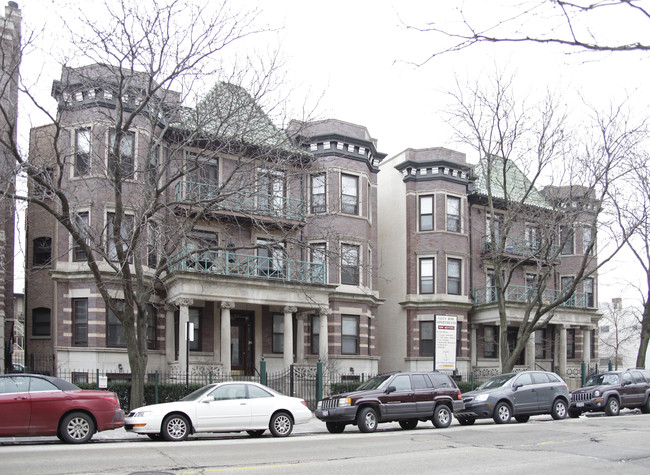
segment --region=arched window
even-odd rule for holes
[[[50,237],[38,237],[33,240],[33,266],[47,266],[51,264],[51,253],[52,241]]]

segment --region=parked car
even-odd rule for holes
[[[463,409],[460,391],[450,376],[436,372],[402,372],[379,375],[362,384],[353,392],[327,397],[318,402],[315,414],[317,418],[325,422],[329,433],[339,433],[345,430],[346,425],[357,425],[361,432],[374,432],[378,423],[398,421],[402,429],[414,429],[420,421],[431,420],[436,428],[444,428],[449,426],[454,412]]]
[[[94,433],[123,427],[125,422],[125,413],[121,410],[116,393],[98,390],[82,390],[75,385],[59,378],[32,374],[5,374],[0,377],[0,437],[42,436],[55,435],[66,443],[84,443],[91,439]]]
[[[454,414],[461,425],[471,425],[479,418],[492,418],[497,424],[509,423],[513,416],[518,422],[526,423],[531,415],[550,414],[555,420],[566,418],[569,401],[569,392],[566,383],[555,373],[539,371],[524,371],[515,373],[508,373],[493,377],[482,384],[475,390],[462,394],[465,410]]]
[[[192,433],[207,432],[239,432],[246,431],[251,437],[259,437],[268,429],[275,437],[285,437],[291,434],[294,425],[308,422],[313,415],[303,399],[286,396],[260,384],[249,382],[227,382],[207,385],[195,391],[178,401],[144,406],[130,411],[126,419],[125,430],[140,434],[145,434],[153,440],[183,441]]]
[[[650,371],[641,369],[633,369],[624,371],[612,371],[594,375],[589,378],[583,387],[572,392],[569,410],[570,417],[578,417],[584,412],[604,412],[609,416],[615,416],[619,414],[621,408],[638,408],[645,413],[650,413]]]
[[[11,368],[9,372],[12,373],[25,373],[25,366],[21,364],[17,363],[12,363],[12,364]]]

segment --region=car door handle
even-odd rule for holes
[[[245,402],[241,402],[240,405],[247,405],[247,403]]]
[[[14,398],[14,400],[25,400],[28,398],[26,397],[18,397]]]

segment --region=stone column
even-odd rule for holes
[[[559,325],[559,371],[561,377],[566,378],[567,368],[567,327],[564,325]]]
[[[296,362],[300,364],[304,363],[305,359],[305,322],[307,314],[302,312],[296,315],[297,320],[296,337]]]
[[[328,316],[332,313],[329,308],[325,308],[320,310],[319,321],[319,355],[322,362],[327,362],[329,355],[329,345],[328,322]]]
[[[219,362],[221,358],[220,349],[221,336],[220,325],[216,322],[220,322],[220,314],[219,305],[213,305],[213,312],[212,316],[213,322],[213,363]]]
[[[529,370],[535,370],[536,361],[535,348],[535,332],[532,332],[526,344],[525,353],[525,363]]]
[[[221,301],[221,361],[224,374],[229,374],[231,371],[231,309],[235,307],[234,301]]]
[[[176,307],[172,305],[166,305],[165,308],[166,317],[165,336],[165,345],[166,359],[168,364],[177,361],[175,351],[174,319]]]
[[[283,341],[284,351],[284,367],[287,368],[293,363],[293,331],[292,320],[293,314],[297,311],[297,307],[288,306],[284,306],[284,337]]]
[[[473,368],[477,366],[478,353],[477,340],[477,325],[471,325],[470,330],[470,364],[471,366],[470,371],[473,371]]]
[[[583,357],[582,359],[588,366],[590,362],[591,348],[591,329],[588,327],[583,330]]]
[[[179,309],[179,336],[178,334],[179,342],[179,351],[178,360],[181,373],[185,373],[188,369],[187,350],[188,341],[187,328],[187,324],[189,321],[189,307],[192,303],[192,300],[188,299],[182,299],[177,302]]]

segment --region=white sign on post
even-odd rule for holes
[[[441,370],[452,371],[456,369],[456,347],[457,325],[457,316],[435,315],[435,370]]]
[[[195,341],[194,340],[194,325],[192,322],[188,322],[188,340],[191,342]]]

